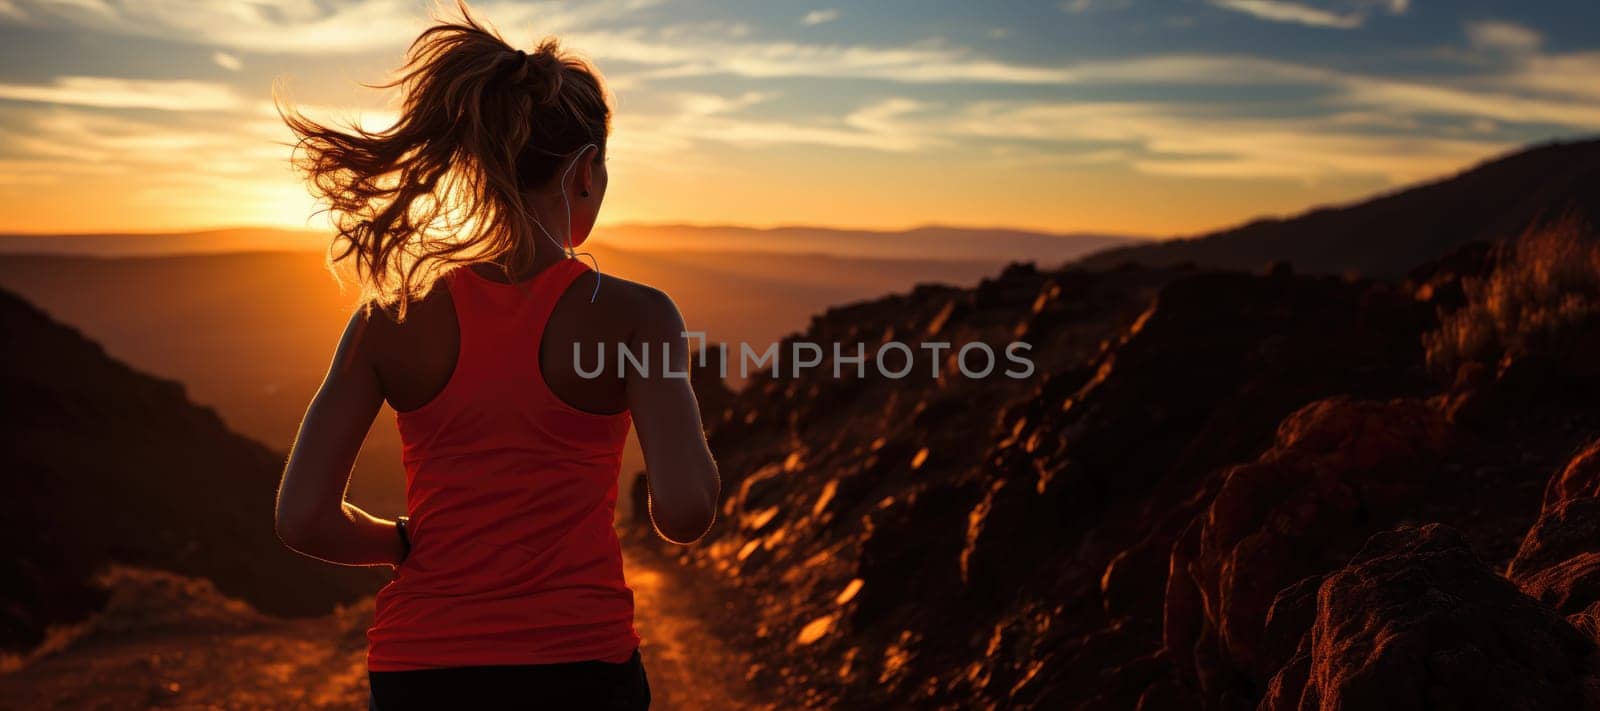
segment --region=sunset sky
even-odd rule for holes
[[[1066,0],[1059,2],[760,3],[688,0],[601,0],[581,3],[477,2],[474,9],[521,47],[550,32],[597,62],[618,97],[605,221],[897,228],[931,223],[1154,235],[1195,233],[1261,214],[1285,214],[1444,174],[1533,141],[1600,134],[1600,3],[1413,0]],[[374,126],[392,120],[393,96],[358,86],[386,78],[429,15],[426,0],[320,0],[185,2],[174,0],[0,0],[0,231],[147,231],[233,225],[313,227],[311,199],[288,168],[287,134],[272,109],[273,85],[314,117],[355,116]]]

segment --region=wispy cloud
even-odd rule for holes
[[[16,4],[13,0],[0,0],[0,20],[21,21],[26,21],[27,16]]]
[[[1228,193],[1218,180],[1251,180],[1271,191],[1355,189],[1436,176],[1531,140],[1600,129],[1600,50],[1557,53],[1536,28],[1507,19],[1447,18],[1459,31],[1448,53],[1385,45],[1377,32],[1360,35],[1363,46],[1388,47],[1358,61],[1318,49],[1246,46],[1209,36],[1225,17],[1345,31],[1412,10],[1408,0],[1198,0],[1180,8],[1191,24],[1110,10],[1156,5],[1125,0],[1057,0],[1047,13],[1006,11],[943,38],[919,35],[917,26],[867,27],[875,18],[830,9],[756,9],[688,20],[648,9],[656,0],[602,0],[585,4],[480,0],[473,7],[516,43],[551,32],[601,65],[619,99],[610,147],[620,189],[661,197],[628,199],[678,217],[716,204],[681,206],[673,187],[714,175],[782,186],[820,165],[864,166],[939,206],[949,194],[926,170],[931,155],[965,175],[1015,175],[1031,187],[1106,177],[1170,191],[1180,176]],[[141,39],[95,43],[106,51],[77,64],[46,56],[21,71],[0,72],[0,171],[24,171],[0,182],[68,185],[94,170],[140,177],[136,197],[162,207],[194,194],[229,216],[229,200],[256,206],[257,214],[304,214],[305,192],[287,166],[289,135],[267,101],[267,72],[281,66],[311,103],[293,105],[315,118],[380,128],[395,121],[393,92],[362,92],[353,85],[392,63],[427,22],[420,0],[310,0],[197,3],[112,0],[0,0],[0,22],[105,40],[112,33]],[[131,78],[112,77],[116,52],[164,44],[182,54],[182,64],[142,58],[128,65]],[[1082,54],[1071,43],[1040,39],[1055,31],[1104,33],[1114,50]],[[1125,23],[1162,36],[1144,45],[1117,31]],[[32,204],[20,186],[0,193],[12,208]],[[1038,211],[1067,221],[1075,207]],[[339,66],[324,76],[305,67]],[[359,101],[372,110],[336,109]]]
[[[67,76],[58,78],[49,84],[0,83],[0,99],[51,104],[109,108],[153,109],[173,111],[216,111],[237,109],[244,104],[231,87],[218,83],[184,80],[145,80],[99,77]]]
[[[579,31],[566,34],[569,46],[577,47],[598,60],[622,61],[650,68],[645,76],[655,78],[724,75],[758,78],[797,77],[878,79],[910,83],[969,83],[1068,84],[1071,73],[1058,66],[1029,65],[996,60],[968,48],[932,41],[899,46],[871,46],[803,43],[786,41],[730,41],[709,37],[695,44],[663,41],[657,31],[634,30],[630,31]]]
[[[1410,10],[1410,0],[1336,0],[1329,2],[1310,3],[1291,0],[1208,0],[1213,7],[1246,14],[1262,21],[1297,24],[1311,27],[1337,29],[1354,29],[1362,26],[1373,12],[1380,11],[1392,15],[1403,15]]]
[[[223,48],[269,54],[347,54],[394,50],[404,46],[429,23],[418,11],[418,4],[410,0],[355,0],[337,5],[300,0],[282,3],[242,2],[114,2],[110,0],[0,0],[0,17],[16,22],[63,22],[99,32],[134,35],[208,44]],[[513,40],[528,40],[517,35],[528,30],[541,35],[618,19],[637,10],[659,4],[663,0],[602,0],[580,4],[494,0],[474,3],[474,12],[492,20]]]
[[[1505,21],[1480,21],[1468,23],[1466,27],[1466,33],[1472,46],[1479,49],[1517,53],[1524,53],[1538,50],[1544,41],[1541,33],[1525,26]]]
[[[1130,153],[1118,153],[1136,171],[1156,175],[1240,179],[1270,178],[1314,181],[1345,177],[1376,177],[1395,183],[1435,176],[1510,147],[1507,142],[1490,139],[1434,138],[1377,134],[1363,130],[1364,117],[1342,114],[1286,120],[1243,119],[1173,111],[1167,107],[1131,102],[1030,103],[1024,102],[977,102],[953,112],[919,114],[917,119],[876,128],[902,136],[941,142],[973,139],[1035,142],[1034,150],[1069,158],[1084,155],[1084,142],[1105,144],[1099,152],[1135,149]]]
[[[912,46],[896,48],[825,47],[794,44],[722,44],[699,60],[687,53],[676,54],[640,36],[587,37],[600,52],[641,63],[658,62],[665,66],[647,73],[647,77],[732,75],[755,78],[787,77],[872,78],[909,84],[962,82],[1102,86],[1160,85],[1233,87],[1278,86],[1322,90],[1320,102],[1330,112],[1369,108],[1396,116],[1431,115],[1489,119],[1512,123],[1549,124],[1591,129],[1600,125],[1596,118],[1600,108],[1593,96],[1579,93],[1554,94],[1564,87],[1585,87],[1593,84],[1582,80],[1583,72],[1600,65],[1600,55],[1566,59],[1534,55],[1504,73],[1471,76],[1443,81],[1424,81],[1343,72],[1326,68],[1249,56],[1163,55],[1077,63],[1055,67],[1019,65],[984,59],[967,49],[936,46]],[[1528,68],[1535,65],[1547,73],[1543,77]]]
[[[1071,14],[1081,14],[1093,11],[1125,9],[1132,5],[1132,0],[1064,0],[1058,5],[1062,10]]]
[[[809,26],[814,26],[824,24],[838,19],[840,15],[840,11],[836,9],[824,9],[808,12],[802,19],[802,24]]]
[[[239,71],[243,66],[241,61],[237,56],[224,52],[219,51],[212,54],[212,61],[219,66],[230,71]]]
[[[1316,27],[1347,29],[1360,27],[1365,19],[1363,15],[1356,13],[1338,13],[1302,4],[1280,0],[1212,0],[1212,6],[1243,13],[1259,19],[1273,22],[1292,23]]]
[[[1600,127],[1600,101],[1544,98],[1480,88],[1469,89],[1441,84],[1400,81],[1361,77],[1346,79],[1342,85],[1344,101],[1384,110],[1388,113],[1450,116],[1499,120],[1510,123],[1551,124],[1592,130]]]
[[[1496,80],[1509,91],[1528,92],[1565,101],[1600,102],[1600,82],[1595,82],[1593,77],[1600,76],[1600,52],[1578,52],[1555,55],[1537,54],[1520,57],[1517,66],[1509,73]]]
[[[614,142],[619,160],[678,161],[683,156],[693,154],[696,144],[715,143],[747,147],[793,145],[856,149],[890,153],[905,153],[929,148],[943,140],[926,132],[902,132],[904,126],[895,119],[923,107],[920,102],[897,98],[872,103],[831,121],[774,120],[743,115],[745,110],[774,98],[771,94],[750,92],[733,97],[689,92],[675,96],[668,113],[619,117]]]

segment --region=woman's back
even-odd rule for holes
[[[608,284],[606,303],[587,304],[588,291],[577,281],[592,283],[594,276],[582,262],[566,258],[517,283],[496,282],[467,267],[446,276],[442,297],[402,324],[384,323],[374,329],[377,371],[396,409],[406,471],[412,552],[377,598],[377,616],[370,632],[369,665],[375,672],[452,665],[534,664],[596,659],[623,662],[640,643],[632,627],[633,599],[623,577],[620,549],[613,526],[621,453],[631,423],[618,377],[574,378],[573,344],[589,352],[629,329],[625,313],[606,317],[626,300],[632,284]],[[546,371],[561,373],[554,391]],[[453,357],[436,344],[457,344]]]
[[[393,566],[397,577],[379,592],[369,651],[373,699],[378,708],[482,707],[461,701],[461,693],[540,686],[540,698],[563,707],[640,709],[649,700],[613,518],[622,448],[631,424],[637,430],[647,469],[650,517],[663,538],[684,544],[701,538],[713,523],[720,486],[686,374],[689,357],[682,316],[664,293],[596,273],[575,258],[596,223],[609,180],[604,154],[612,114],[601,79],[593,67],[547,38],[532,52],[514,49],[460,6],[461,21],[439,23],[419,35],[395,81],[403,97],[399,120],[384,130],[344,129],[286,112],[285,120],[298,137],[296,162],[334,218],[333,262],[353,267],[365,307],[353,314],[292,446],[278,498],[275,525],[287,546],[339,564]],[[407,482],[409,519],[375,517],[345,499],[351,468],[384,401],[396,409]],[[580,376],[575,351],[652,353],[651,370],[620,373],[614,359],[598,378]],[[520,277],[496,282],[495,270]]]

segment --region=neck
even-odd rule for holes
[[[562,193],[558,188],[547,192],[535,192],[525,193],[523,197],[527,208],[530,212],[532,222],[529,226],[529,236],[535,243],[536,253],[542,256],[547,251],[557,252],[557,258],[563,257],[571,231],[570,205],[565,204]]]
[[[520,260],[514,255],[507,255],[493,261],[476,264],[471,266],[479,274],[487,278],[497,281],[519,282],[532,277],[550,266],[567,258],[568,256],[534,227],[532,238],[533,257],[526,262],[519,264]]]

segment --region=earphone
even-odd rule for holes
[[[561,242],[555,239],[537,218],[534,222],[545,236],[570,259],[575,259],[582,255],[588,257],[593,265],[596,276],[596,284],[590,300],[592,304],[597,297],[600,284],[601,273],[596,259],[592,253],[586,252],[575,252],[572,244],[570,203],[566,190],[567,180],[579,159],[588,148],[597,148],[595,143],[588,143],[577,150],[573,158],[563,172],[560,184],[565,216],[567,244],[563,246]]]

